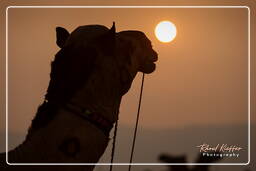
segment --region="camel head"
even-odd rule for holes
[[[155,69],[156,67],[155,63],[158,59],[158,55],[157,55],[156,51],[153,50],[151,42],[143,32],[134,30],[130,30],[128,31],[122,31],[116,34],[116,54],[118,58],[118,60],[121,76],[121,80],[123,84],[123,94],[125,94],[129,89],[131,85],[132,81],[138,72],[140,72],[148,74],[152,73]]]
[[[157,61],[157,53],[152,48],[150,41],[143,32],[137,31],[124,31],[116,33],[114,23],[111,29],[101,25],[93,25],[81,26],[76,29],[70,34],[66,29],[59,27],[56,28],[57,45],[62,49],[56,54],[55,59],[52,63],[51,79],[46,96],[46,99],[53,102],[60,101],[66,102],[72,95],[88,81],[93,73],[100,73],[102,78],[103,77],[110,80],[104,80],[110,82],[117,81],[122,95],[128,91],[137,72],[151,73],[155,70],[155,66],[154,62]],[[101,84],[106,84],[102,82]]]
[[[120,55],[121,57],[123,53],[123,56],[128,57],[129,62],[125,62],[133,67],[136,67],[137,71],[143,72],[148,74],[153,72],[155,70],[155,66],[154,62],[158,61],[158,57],[157,52],[153,50],[151,42],[143,32],[139,31],[132,30],[130,31],[123,31],[118,33],[117,36],[119,48],[118,51],[122,50],[122,51]]]

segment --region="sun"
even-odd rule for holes
[[[155,34],[158,40],[165,43],[171,42],[176,36],[177,33],[176,28],[176,27],[172,22],[168,21],[160,21],[162,22],[158,23],[155,29]]]

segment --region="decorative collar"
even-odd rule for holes
[[[69,104],[64,105],[64,108],[69,111],[75,114],[76,114],[84,119],[88,121],[92,124],[98,128],[108,137],[111,130],[113,126],[113,123],[107,119],[103,117],[103,116],[96,112],[93,112],[88,109],[78,106],[72,103],[67,103]]]

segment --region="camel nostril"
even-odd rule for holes
[[[156,62],[158,59],[158,55],[156,54],[157,55],[153,55],[152,60],[154,62]]]
[[[153,56],[153,62],[156,62],[158,60],[158,56],[157,52],[154,51]]]

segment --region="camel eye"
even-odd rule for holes
[[[98,52],[96,48],[92,47],[89,47],[84,50],[86,52],[86,56],[89,58],[96,58],[94,57],[98,56]]]

